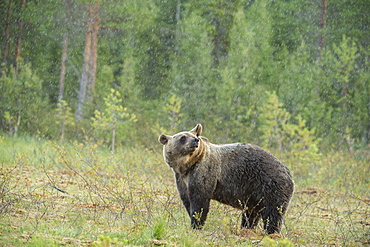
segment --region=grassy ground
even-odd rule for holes
[[[327,186],[322,183],[301,183],[296,180],[296,191],[286,218],[281,236],[275,235],[266,236],[260,227],[254,231],[243,230],[239,228],[240,212],[217,202],[212,202],[208,220],[203,231],[190,230],[188,217],[181,203],[175,187],[172,171],[162,161],[160,144],[155,152],[143,148],[116,150],[115,156],[93,145],[72,144],[62,146],[53,142],[31,139],[15,139],[1,138],[0,145],[0,246],[122,246],[127,245],[150,246],[154,245],[185,246],[320,246],[328,245],[341,246],[361,246],[370,244],[370,217],[369,182],[351,174],[348,179],[345,174],[328,182]],[[360,165],[352,164],[355,169],[367,169],[369,162],[365,159],[358,161]],[[336,164],[328,162],[327,167],[343,167],[346,163]],[[369,177],[360,171],[358,174]],[[342,186],[351,183],[351,187]]]

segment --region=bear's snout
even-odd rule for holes
[[[190,146],[193,148],[198,148],[199,146],[199,139],[195,137],[196,138],[192,138],[191,141]]]

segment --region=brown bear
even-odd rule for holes
[[[271,154],[256,145],[241,143],[226,144],[218,145],[210,143],[207,138],[200,136],[203,126],[199,124],[188,132],[181,132],[174,135],[161,135],[158,140],[164,145],[163,152],[165,162],[173,169],[179,194],[186,209],[191,219],[191,226],[199,230],[204,225],[209,209],[211,199],[215,200],[233,207],[242,210],[241,227],[254,228],[262,217],[264,228],[268,234],[280,233],[284,216],[293,193],[294,185],[290,172],[287,167]]]

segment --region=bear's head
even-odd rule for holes
[[[164,145],[163,149],[163,153],[165,161],[168,165],[176,171],[180,173],[184,173],[185,172],[204,156],[205,148],[204,137],[200,137],[202,130],[202,124],[197,124],[195,128],[187,132],[181,132],[176,134],[172,136],[168,135],[160,135],[158,141]]]

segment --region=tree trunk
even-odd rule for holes
[[[18,131],[18,128],[20,124],[21,118],[21,116],[20,111],[17,116],[17,120],[15,124],[14,125],[14,136],[16,136]]]
[[[61,140],[63,143],[64,139],[65,127],[65,121],[64,118],[61,122]]]
[[[176,21],[175,42],[176,44],[175,51],[178,52],[178,42],[180,34],[180,29],[179,24],[180,26],[181,10],[181,0],[177,0],[176,9],[175,19]]]
[[[91,53],[90,66],[89,87],[89,98],[92,98],[93,94],[94,94],[96,77],[97,61],[97,49],[98,37],[99,21],[99,17],[98,13],[99,9],[99,0],[97,0],[94,7],[92,30],[91,41]]]
[[[181,0],[177,0],[176,9],[176,15],[175,15],[177,27],[179,25],[179,21],[181,16],[180,12],[181,14]]]
[[[91,40],[92,24],[91,20],[92,12],[92,7],[93,6],[89,5],[88,10],[88,16],[86,33],[85,44],[84,54],[83,65],[80,83],[80,87],[78,95],[78,103],[76,113],[76,120],[78,121],[82,119],[83,111],[83,106],[85,102],[86,94],[86,89],[87,85],[90,66],[91,44]]]
[[[9,2],[7,14],[6,20],[5,33],[4,42],[3,55],[2,60],[5,66],[7,62],[8,53],[9,49],[9,45],[10,29],[10,21],[12,9],[12,6],[13,0],[9,0]]]
[[[59,92],[58,97],[59,101],[63,99],[64,93],[65,80],[66,68],[66,64],[68,52],[68,44],[69,40],[68,31],[65,31],[63,38],[63,45],[61,63],[60,81],[59,84]],[[68,25],[68,18],[70,15],[70,5],[69,1],[65,1],[66,12],[65,25],[69,26]]]
[[[24,24],[22,20],[20,18],[19,20],[18,31],[17,38],[17,42],[15,56],[15,67],[17,72],[18,70],[19,63],[21,51],[21,44],[22,36],[23,24]],[[26,0],[22,0],[21,7],[21,15],[26,5]]]
[[[111,143],[112,147],[111,149],[112,151],[113,156],[115,152],[115,140],[116,130],[116,126],[114,125],[112,132],[112,145]]]
[[[62,55],[61,64],[61,70],[60,77],[59,90],[58,99],[61,100],[63,99],[64,89],[65,82],[66,66],[67,55],[68,47],[68,34],[66,33],[64,34],[63,45]]]
[[[324,46],[324,30],[326,26],[326,18],[327,4],[327,0],[322,0],[321,9],[321,18],[319,28],[320,26],[320,34],[318,42],[318,46],[319,46],[317,58],[320,59],[321,59],[322,53]]]

